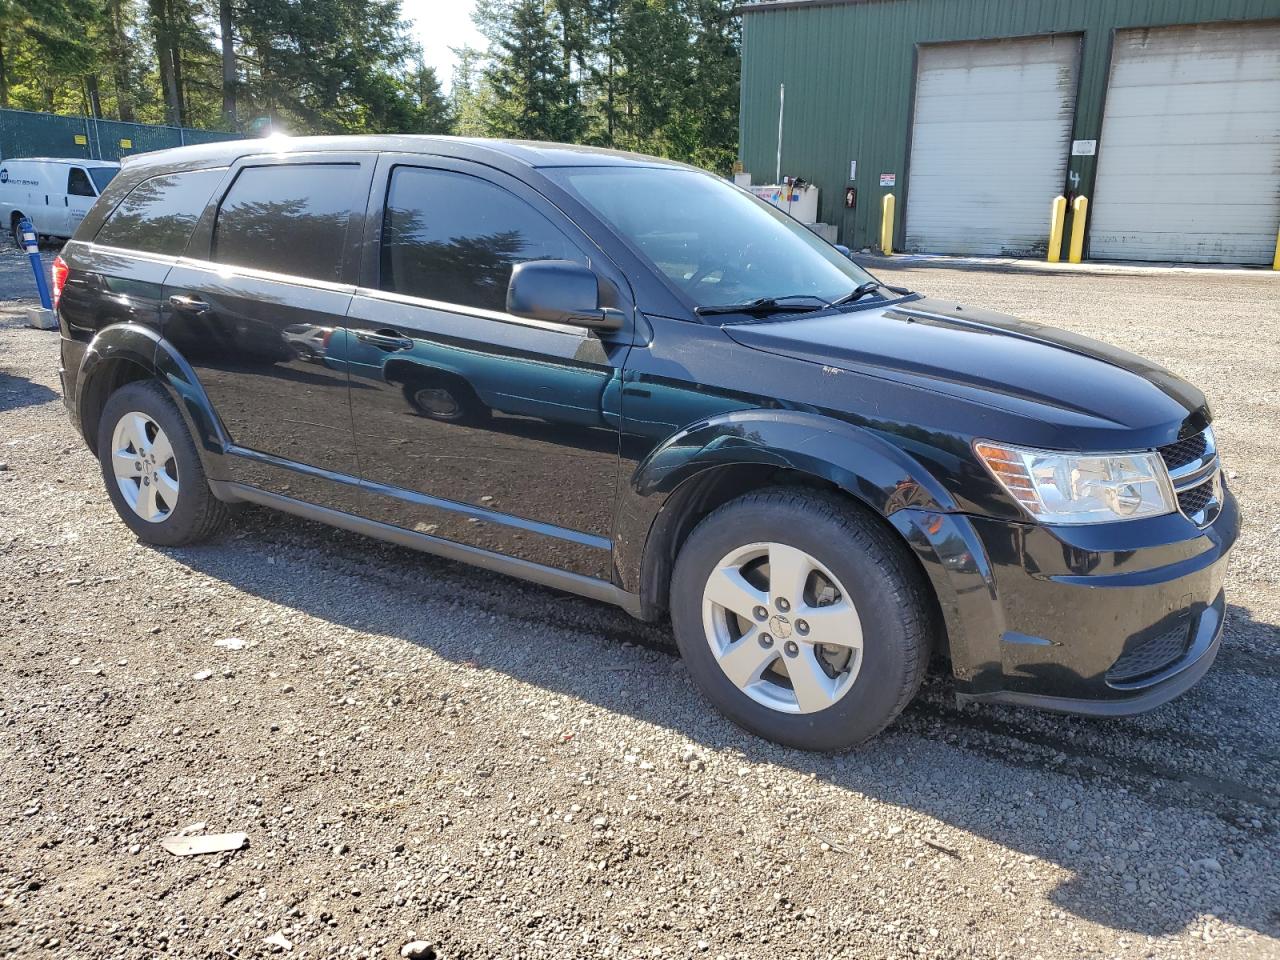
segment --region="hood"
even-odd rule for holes
[[[1134,354],[1085,337],[989,311],[923,298],[890,306],[834,314],[830,312],[748,324],[726,325],[722,330],[743,346],[919,387],[1044,420],[1112,429],[1150,430],[1164,427],[1171,441],[1191,414],[1195,422],[1186,429],[1199,429],[1209,420],[1204,394],[1174,374]]]

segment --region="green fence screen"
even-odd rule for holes
[[[162,126],[5,109],[0,111],[0,158],[44,156],[49,157],[117,160],[132,154],[192,144],[241,138],[238,134],[179,127]]]

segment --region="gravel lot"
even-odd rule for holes
[[[209,547],[162,551],[135,543],[109,507],[95,463],[69,426],[58,395],[55,335],[25,328],[0,306],[0,952],[17,957],[253,957],[286,950],[265,940],[282,933],[292,956],[395,957],[407,941],[429,941],[440,958],[807,957],[1280,957],[1280,484],[1280,276],[1052,276],[887,267],[885,279],[1089,333],[1151,356],[1201,384],[1214,400],[1223,451],[1248,524],[1227,578],[1231,607],[1225,647],[1213,672],[1185,698],[1143,717],[1104,722],[992,707],[957,710],[947,681],[935,677],[896,725],[869,746],[838,759],[800,754],[748,737],[709,710],[672,654],[666,627],[647,627],[610,608],[252,508]],[[211,833],[246,831],[250,845],[236,852],[177,859],[158,842],[197,822]]]

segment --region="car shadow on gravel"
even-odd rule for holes
[[[47,387],[21,376],[10,374],[0,368],[0,412],[31,406],[37,406],[59,399],[59,394]]]
[[[778,765],[995,842],[1013,852],[1006,877],[994,888],[962,893],[1025,906],[1016,863],[1023,856],[1043,859],[1072,874],[1048,895],[1059,910],[1119,930],[1155,936],[1179,933],[1211,916],[1276,936],[1280,921],[1265,893],[1279,889],[1280,751],[1260,733],[1266,725],[1246,712],[1267,698],[1238,696],[1240,684],[1275,686],[1280,663],[1275,651],[1280,629],[1233,605],[1221,664],[1191,693],[1149,715],[1117,720],[1056,716],[1011,708],[955,706],[949,682],[934,671],[920,695],[891,728],[866,746],[842,756],[815,755],[780,747],[740,731],[713,711],[697,692],[676,655],[668,626],[642,624],[615,608],[260,509],[247,508],[234,529],[212,546],[165,551],[184,565],[254,596],[348,628],[417,644],[450,661],[507,676],[678,732],[723,759]],[[929,857],[966,859],[963,843],[921,835],[908,853],[926,869]],[[1204,733],[1206,715],[1225,725],[1226,735]],[[571,656],[593,663],[592,670],[564,669]],[[468,629],[439,628],[441,623],[464,616]]]

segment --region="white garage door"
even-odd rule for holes
[[[1280,24],[1214,25],[1123,31],[1117,34],[1099,149],[1097,178],[1092,206],[1089,255],[1094,258],[1270,264],[1280,223]]]
[[[992,255],[1042,254],[1046,250],[1051,200],[1064,190],[1074,108],[1079,37],[1065,36],[941,45],[920,48],[905,227],[905,249],[916,252]]]

